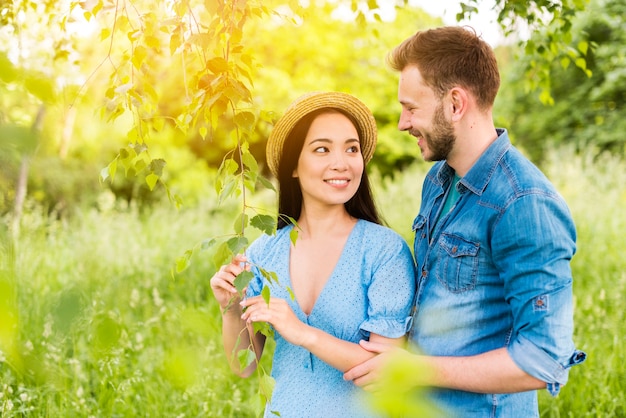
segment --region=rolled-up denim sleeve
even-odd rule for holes
[[[513,315],[513,328],[508,351],[514,362],[528,374],[545,382],[551,394],[556,395],[562,385],[567,382],[570,367],[585,360],[585,353],[576,350],[573,340],[573,300],[570,262],[576,250],[576,236],[574,224],[566,205],[558,195],[546,193],[537,193],[521,197],[509,209],[503,220],[511,234],[503,233],[499,238],[501,252],[499,256],[506,297]]]
[[[546,382],[546,387],[553,396],[557,395],[561,387],[568,381],[569,368],[574,365],[581,363],[586,359],[586,353],[575,349],[564,364],[554,359],[542,349],[523,337],[518,335],[516,339],[508,348],[509,354],[516,364],[526,372],[536,378]]]

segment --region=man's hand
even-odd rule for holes
[[[378,355],[356,366],[344,373],[344,380],[351,380],[355,385],[359,386],[368,391],[376,391],[380,383],[380,378],[384,370],[385,366],[396,352],[406,351],[392,345],[361,340],[359,343],[362,348]]]

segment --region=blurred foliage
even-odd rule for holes
[[[589,76],[591,75],[585,55],[592,46],[579,42],[574,42],[573,38],[577,32],[573,28],[573,21],[578,14],[586,12],[589,0],[563,0],[559,1],[549,0],[496,0],[493,9],[498,12],[497,21],[506,36],[516,36],[518,32],[534,34],[540,31],[541,36],[534,36],[529,39],[523,38],[518,44],[523,52],[518,55],[526,58],[518,68],[525,76],[518,81],[526,90],[539,92],[539,100],[545,104],[554,104],[554,98],[551,94],[551,87],[554,79],[550,71],[550,63],[559,62],[565,66],[572,64],[578,67]],[[461,11],[457,15],[457,21],[479,11],[478,5],[485,3],[481,0],[461,0]]]
[[[210,191],[207,186],[225,156],[240,164],[240,154],[234,151],[243,143],[257,162],[260,173],[264,175],[264,143],[273,122],[293,99],[306,91],[331,89],[351,92],[364,100],[373,110],[379,124],[380,140],[373,164],[383,176],[392,175],[415,159],[412,140],[397,131],[396,76],[384,63],[389,49],[417,30],[442,24],[405,1],[398,1],[391,15],[378,9],[378,3],[312,1],[305,6],[296,1],[181,1],[176,3],[145,1],[129,3],[111,0],[61,0],[41,2],[28,0],[18,2],[8,1],[0,3],[0,81],[0,143],[2,163],[0,213],[10,211],[17,168],[25,155],[33,158],[33,170],[43,167],[43,162],[64,169],[29,176],[29,198],[49,204],[71,207],[79,204],[71,193],[61,196],[45,187],[58,183],[83,187],[82,199],[93,202],[99,192],[98,186],[87,186],[84,176],[101,172],[103,183],[121,198],[139,205],[161,199],[150,195],[150,189],[163,189],[178,206]],[[531,29],[546,26],[542,36],[534,39],[524,53],[535,58],[525,61],[541,77],[545,62],[563,54],[583,66],[564,45],[570,39],[571,17],[586,3],[580,0],[555,3],[547,1],[493,0],[503,29],[511,33],[523,25]],[[46,105],[46,121],[32,153],[21,152],[15,143],[26,143],[17,132],[29,130],[41,103]],[[458,19],[465,18],[490,3],[484,0],[460,1]],[[520,78],[530,89],[536,77],[528,77]],[[185,182],[189,166],[194,182]]]
[[[550,93],[556,102],[552,105],[542,105],[538,103],[536,93],[514,88],[526,77],[518,64],[512,62],[506,65],[507,87],[501,93],[499,113],[510,123],[512,136],[516,143],[523,147],[534,161],[540,163],[549,150],[557,145],[572,144],[580,152],[595,155],[607,152],[624,156],[626,140],[623,133],[626,128],[626,54],[622,46],[626,43],[626,3],[621,0],[593,0],[584,14],[579,15],[572,23],[576,42],[594,46],[584,55],[579,56],[587,60],[589,69],[592,73],[591,78],[563,61],[556,61],[549,67],[552,84]],[[538,31],[533,38],[543,38],[545,34]]]

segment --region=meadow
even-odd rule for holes
[[[258,378],[240,379],[229,372],[221,346],[219,310],[212,297],[208,281],[218,266],[212,265],[209,251],[195,250],[188,268],[176,274],[176,259],[206,238],[231,233],[236,201],[217,208],[211,191],[197,206],[177,209],[168,202],[146,211],[118,204],[104,193],[98,208],[86,208],[67,220],[50,217],[40,208],[29,206],[17,241],[0,235],[0,417],[254,417],[261,408],[257,394]],[[573,260],[576,328],[574,338],[578,347],[588,353],[587,361],[571,370],[570,381],[556,398],[540,392],[541,417],[626,417],[626,380],[624,323],[626,319],[626,210],[626,163],[616,158],[579,157],[566,150],[553,153],[543,169],[568,201],[578,227],[578,250]],[[424,166],[415,166],[391,180],[372,176],[378,202],[389,225],[412,242],[410,227],[419,205]],[[260,205],[273,206],[274,194],[262,192],[255,197]]]

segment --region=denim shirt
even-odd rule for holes
[[[573,324],[572,278],[570,261],[575,252],[575,227],[567,205],[546,177],[511,144],[506,130],[497,129],[498,137],[456,186],[461,195],[448,214],[443,214],[437,223],[454,171],[445,161],[437,162],[428,173],[424,182],[420,212],[413,222],[415,236],[414,249],[418,267],[418,289],[414,322],[410,333],[411,341],[424,353],[437,356],[470,356],[505,347],[513,361],[525,372],[545,382],[550,394],[555,395],[567,380],[569,367],[585,360],[586,353],[576,350],[572,340]],[[436,388],[432,393],[433,401],[446,411],[446,416],[457,414],[464,417],[520,417],[539,416],[536,391],[508,394],[481,394]]]

